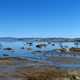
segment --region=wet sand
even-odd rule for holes
[[[29,55],[26,57],[4,57],[0,58],[0,80],[80,80],[80,66],[79,66],[76,68],[73,69],[71,68],[75,66],[70,67],[69,65],[73,64],[75,65],[80,64],[80,60],[79,58],[71,57],[62,56],[63,54],[63,52],[61,56],[60,56],[58,52],[58,56],[55,56],[56,53],[51,51],[50,53],[46,51],[44,51],[40,52],[42,51],[35,52],[35,51],[30,55],[35,55],[30,57],[29,56],[30,53],[25,52],[26,55]],[[39,61],[37,58],[39,55],[41,58]],[[46,59],[42,59],[42,55],[43,57],[47,57]],[[33,58],[36,57],[36,58],[34,61]],[[67,66],[65,65],[70,64]],[[14,52],[13,54],[15,54]],[[50,55],[47,55],[48,54]]]
[[[11,57],[6,57],[8,58],[1,58],[0,61],[0,80],[80,80],[80,79],[76,79],[79,78],[80,78],[80,72],[79,68],[77,71],[77,69],[73,70],[68,70],[64,69],[66,70],[61,70],[60,68],[56,68],[56,67],[51,65],[44,61],[45,62],[41,61],[30,61],[32,60],[16,57],[18,58],[13,57],[15,58]]]

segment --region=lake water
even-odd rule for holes
[[[58,56],[60,53],[57,52],[53,49],[60,48],[60,44],[59,43],[55,43],[54,42],[55,46],[53,46],[50,44],[47,45],[47,47],[40,49],[35,47],[35,45],[38,43],[35,42],[34,41],[32,46],[26,45],[25,44],[25,48],[31,47],[32,49],[32,51],[28,51],[27,49],[25,50],[21,50],[21,46],[22,48],[24,46],[24,42],[0,42],[2,44],[1,48],[2,48],[0,51],[0,57],[8,57],[9,56],[10,57],[21,57],[28,58],[32,60],[39,61],[46,61],[51,65],[55,65],[59,67],[63,67],[67,68],[65,67],[69,68],[67,67],[72,68],[72,67],[75,68],[79,68],[80,66],[80,64],[60,64],[62,63],[58,64],[56,62],[48,60],[48,57],[51,56]],[[65,48],[66,46],[70,48],[71,47],[75,47],[74,43],[64,43],[62,44]],[[16,49],[14,50],[16,51],[11,51],[3,50],[3,48],[7,48],[8,47]],[[42,51],[42,54],[41,52],[39,53],[35,53],[37,54],[33,53],[35,51]],[[74,59],[80,58],[80,56],[76,56],[78,57],[74,57]],[[73,57],[69,55],[67,56],[66,54],[66,57]],[[45,51],[47,51],[45,55],[44,56]],[[7,56],[3,56],[5,55],[3,54],[9,55]],[[65,56],[64,54],[63,56]]]
[[[28,44],[24,45],[26,43],[24,42],[20,42],[16,41],[18,42],[0,42],[1,43],[3,48],[9,47],[18,49],[24,46],[25,48],[26,46],[26,48],[30,46]],[[49,44],[44,48],[40,49],[35,47],[37,45],[35,44],[39,44],[37,42],[33,42],[33,45],[31,47],[35,50],[50,50],[58,48],[60,48],[60,43],[59,42],[53,43],[54,45],[55,43],[55,46],[51,46],[53,45],[51,44]],[[65,43],[61,43],[63,47],[67,47],[66,46],[70,48],[71,47],[76,47],[73,42],[63,42]],[[80,48],[80,45],[79,46]]]

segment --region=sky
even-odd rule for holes
[[[79,36],[80,38],[80,0],[0,0],[0,37],[75,37]]]

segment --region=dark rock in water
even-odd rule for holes
[[[13,50],[15,49],[9,48],[4,48],[4,50]]]
[[[71,78],[71,80],[79,80],[75,78],[77,77],[74,75],[72,75]]]
[[[29,43],[29,46],[32,46],[32,43]]]
[[[21,49],[26,49],[23,47],[21,47]]]
[[[37,53],[41,53],[43,51],[33,51],[32,53],[36,54]]]
[[[48,44],[51,44],[51,42],[48,42]]]
[[[39,40],[34,40],[37,41]]]
[[[55,46],[55,44],[52,44],[52,46]]]
[[[36,45],[37,48],[41,48],[46,47],[46,44],[40,44]]]
[[[3,56],[10,56],[7,54],[3,54]]]
[[[44,46],[38,45],[35,46],[38,48],[42,48]]]
[[[29,46],[32,46],[32,42],[26,44],[29,44]]]

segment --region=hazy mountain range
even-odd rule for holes
[[[59,41],[64,42],[69,42],[80,41],[80,38],[59,38],[61,37],[57,38],[56,37],[50,38],[20,38],[8,37],[0,37],[0,41],[12,41],[10,42],[17,41],[46,41],[50,42],[48,41],[57,42],[61,42]]]

